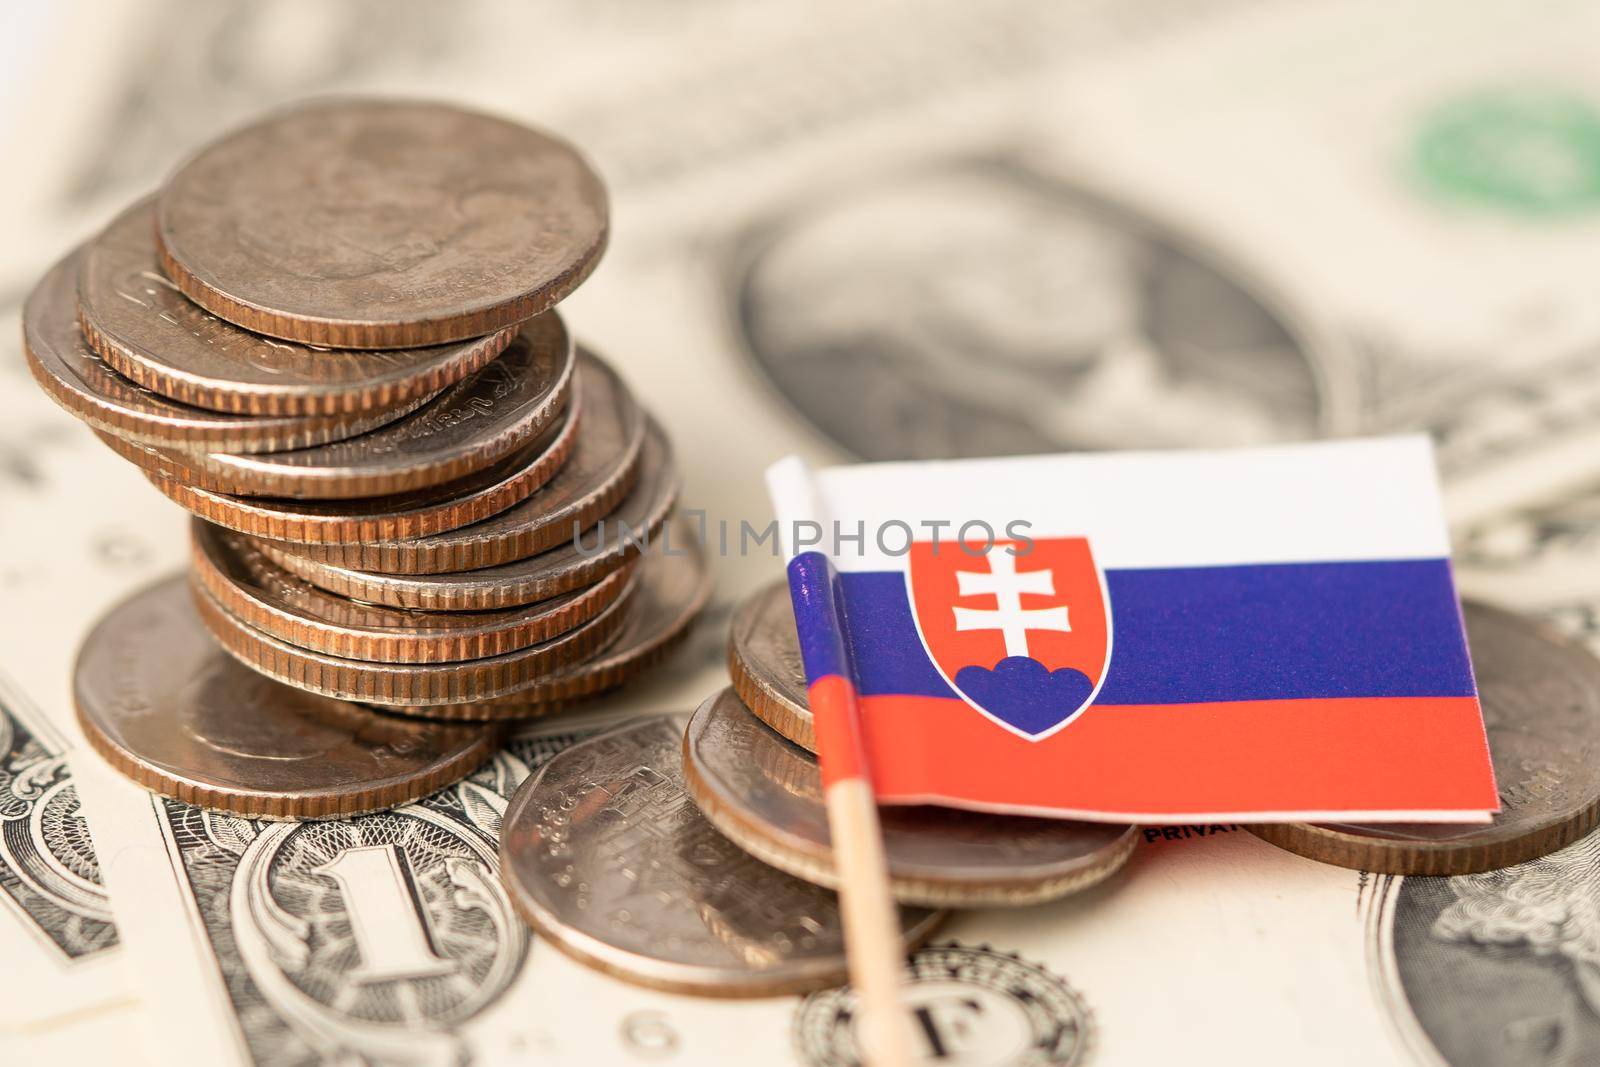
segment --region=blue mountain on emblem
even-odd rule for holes
[[[1025,734],[1036,736],[1049,730],[1075,714],[1089,698],[1095,685],[1083,672],[1072,668],[1060,668],[1052,672],[1032,657],[1012,656],[1000,660],[992,670],[974,665],[963,667],[954,679],[957,688],[992,715]]]

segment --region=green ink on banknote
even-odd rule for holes
[[[1411,162],[1430,194],[1447,199],[1467,201],[1526,218],[1558,218],[1584,213],[1600,208],[1600,111],[1594,102],[1567,91],[1542,89],[1492,89],[1448,101],[1424,116],[1412,147]]]

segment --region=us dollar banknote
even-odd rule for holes
[[[1468,528],[1459,534],[1456,555],[1460,586],[1467,593],[1538,615],[1569,633],[1585,640],[1600,653],[1600,486],[1593,491],[1576,493],[1542,506],[1509,512]]]
[[[0,1030],[41,1025],[121,995],[120,975],[112,968],[118,935],[67,757],[65,741],[12,682],[0,675],[0,950],[19,981],[0,1002]]]
[[[496,835],[507,796],[520,779],[599,724],[590,722],[530,730],[469,780],[395,811],[340,821],[277,824],[232,818],[142,793],[109,776],[94,776],[96,830],[121,842],[112,892],[138,904],[140,921],[127,935],[131,961],[155,992],[147,1006],[151,1050],[157,1062],[258,1063],[750,1063],[841,1064],[858,1062],[852,996],[847,989],[750,1001],[722,1001],[652,992],[576,964],[516,921],[497,876]],[[1085,895],[1046,907],[959,915],[907,963],[909,1003],[925,1062],[1079,1064],[1108,1045],[1133,1062],[1158,1061],[1197,1048],[1226,1048],[1235,1062],[1265,1062],[1279,1049],[1304,1046],[1304,1063],[1406,1062],[1366,984],[1361,878],[1276,851],[1232,825],[1153,829],[1128,874]],[[1246,1028],[1209,998],[1224,980],[1229,1003],[1248,1003],[1259,1018]],[[1143,1022],[1152,1004],[1179,1005],[1180,1025],[1153,1028]],[[1340,1031],[1304,1044],[1331,1016],[1341,1019]],[[1235,963],[1202,982],[1230,954]]]
[[[254,821],[202,810],[173,800],[152,801],[152,812],[169,847],[182,893],[213,955],[228,1007],[237,1018],[242,1057],[255,1062],[460,1062],[468,1058],[464,1035],[474,1019],[503,996],[522,970],[531,935],[513,911],[498,878],[495,850],[507,797],[531,768],[569,742],[572,735],[558,734],[516,743],[470,779],[416,804],[347,821],[292,823]]]
[[[306,829],[237,823],[150,799],[80,752],[69,691],[73,650],[95,617],[132,587],[183,564],[184,518],[82,429],[35,394],[16,348],[15,306],[45,265],[155,183],[194,144],[270,106],[326,90],[439,94],[556,128],[585,146],[614,189],[618,229],[604,266],[568,305],[576,330],[612,358],[672,430],[686,475],[685,502],[715,518],[766,518],[759,471],[796,450],[817,461],[1252,441],[1421,427],[1434,433],[1462,538],[1463,588],[1582,627],[1593,626],[1582,490],[1594,482],[1600,357],[1592,171],[1597,89],[1587,4],[1425,4],[1398,20],[1385,4],[1207,2],[837,3],[752,10],[725,0],[632,4],[393,3],[141,5],[58,4],[30,17],[34,62],[14,65],[33,102],[5,119],[8,157],[30,160],[0,175],[9,235],[0,259],[7,417],[0,436],[0,665],[45,712],[72,767],[123,945],[80,957],[75,976],[120,959],[153,1062],[678,1061],[840,1062],[850,1056],[847,993],[730,1005],[648,993],[586,970],[515,929],[498,940],[487,819],[514,765],[380,820]],[[1071,1057],[1300,1062],[1584,1062],[1582,938],[1493,937],[1459,913],[1508,910],[1535,886],[1591,884],[1582,862],[1498,884],[1368,880],[1281,854],[1236,829],[1161,829],[1115,883],[1059,906],[959,917],[917,961],[924,1056],[934,1062],[1074,1062]],[[668,675],[609,706],[610,712],[685,710],[725,681],[718,659],[728,605],[779,572],[773,558],[717,557],[718,609]],[[95,1001],[81,982],[57,989],[28,969],[7,995],[61,1017]],[[73,1053],[7,1055],[12,1062],[72,1062],[84,1048],[129,1058],[132,1039],[99,1022]],[[371,983],[331,979],[367,965],[350,914],[384,916]],[[1579,930],[1582,902],[1540,897],[1538,908]],[[6,916],[44,959],[61,956],[33,921]],[[513,753],[524,769],[542,757],[526,738]],[[528,40],[559,42],[528,63]]]
[[[1506,870],[1448,878],[1379,878],[1374,887],[1366,931],[1376,993],[1389,1007],[1398,1036],[1421,1063],[1468,1067],[1511,1065],[1577,1067],[1600,1059],[1600,986],[1597,982],[1597,922],[1592,901],[1600,885],[1600,836],[1593,835],[1562,851]]]
[[[59,422],[59,413],[30,387],[7,390],[11,414],[0,433],[0,586],[0,814],[0,957],[8,963],[6,989],[0,1000],[0,1060],[9,1063],[73,1063],[139,1059],[140,984],[130,981],[120,922],[105,886],[108,855],[90,829],[81,787],[84,769],[96,769],[72,714],[72,667],[82,627],[91,615],[155,575],[182,566],[182,519],[150,500],[140,478],[94,464],[97,441]]]
[[[1375,998],[1386,1007],[1397,1039],[1423,1064],[1456,1067],[1575,1067],[1600,1060],[1600,885],[1600,833],[1593,833],[1564,850],[1507,869],[1449,878],[1376,878],[1365,901],[1368,968]],[[1583,641],[1600,655],[1600,493],[1589,491],[1473,525],[1459,533],[1456,549],[1457,579],[1463,595],[1513,607]]]
[[[539,7],[482,0],[453,6],[353,3],[315,14],[299,3],[193,6],[158,2],[117,18],[64,4],[59,39],[96,72],[56,77],[59,107],[14,126],[16,144],[52,139],[41,165],[5,176],[17,216],[13,300],[53,254],[158,180],[193,145],[265,108],[311,93],[407,86],[526,117],[569,133],[594,157],[625,214],[604,271],[571,304],[588,337],[608,352],[652,349],[633,371],[676,430],[717,421],[725,435],[756,440],[751,468],[797,441],[818,458],[892,459],[1087,448],[1185,446],[1422,429],[1435,436],[1453,513],[1463,523],[1562,494],[1594,475],[1595,411],[1600,409],[1600,316],[1582,282],[1596,267],[1594,145],[1600,88],[1584,48],[1596,28],[1591,4],[1427,3],[1400,21],[1382,4],[1024,2],[984,14],[957,3],[828,5],[811,17],[774,10],[727,23],[728,0],[683,0],[668,18],[634,19],[613,3]],[[518,62],[527,33],[557,34],[566,46],[537,66]],[[689,474],[726,463],[716,446],[683,432]],[[1395,42],[1382,50],[1346,47],[1362,39]]]

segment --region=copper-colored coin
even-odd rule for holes
[[[815,752],[816,745],[806,688],[804,670],[787,582],[779,580],[744,600],[734,613],[729,635],[728,666],[734,690],[749,710],[784,737],[809,752]]]
[[[91,745],[117,769],[145,787],[183,801],[254,818],[283,819],[343,818],[412,801],[466,776],[498,747],[499,733],[480,727],[403,720],[280,685],[238,664],[219,649],[198,620],[183,578],[174,576],[120,602],[91,632],[79,655],[74,679],[78,719]]]
[[[554,638],[588,622],[619,597],[631,576],[627,568],[612,573],[595,585],[542,602],[504,611],[467,613],[418,612],[367,604],[330,594],[275,566],[249,539],[195,519],[192,528],[194,578],[236,619],[288,644],[342,658],[390,663],[445,663],[499,656]]]
[[[516,911],[556,947],[584,963],[627,981],[672,992],[731,997],[777,996],[839,984],[846,974],[845,942],[836,896],[760,863],[714,832],[685,796],[678,749],[683,727],[682,716],[654,716],[630,722],[559,752],[518,788],[505,811],[500,850],[502,878]],[[902,907],[896,917],[902,946],[910,950],[923,940],[943,916],[938,912]]]
[[[1584,646],[1524,617],[1469,601],[1464,606],[1464,617],[1502,808],[1489,824],[1273,824],[1248,827],[1260,837],[1283,848],[1329,864],[1375,872],[1406,875],[1458,875],[1505,867],[1559,850],[1591,832],[1600,816],[1600,662]]]
[[[648,435],[664,450],[669,446],[623,384],[596,360],[585,364],[584,377],[595,379],[596,391],[589,395],[570,458],[540,491],[486,521],[424,537],[329,545],[283,545],[285,550],[322,563],[382,573],[433,574],[481,569],[529,557],[572,539],[574,531],[588,528],[617,507],[635,485],[640,474],[640,458]]]
[[[392,496],[330,501],[300,501],[271,498],[242,497],[197,486],[186,480],[191,471],[177,462],[177,454],[138,446],[103,435],[114,450],[143,467],[149,480],[167,496],[201,518],[234,530],[277,540],[304,543],[354,543],[382,538],[423,537],[480,521],[515,505],[545,484],[564,464],[577,440],[578,402],[575,395],[567,413],[520,451],[484,469],[447,484]]]
[[[186,295],[208,310],[247,329],[293,340],[345,348],[412,347],[486,334],[550,308],[585,279],[602,254],[608,234],[608,205],[602,182],[576,150],[560,139],[492,116],[434,103],[388,100],[320,100],[278,113],[217,140],[177,169],[160,192],[156,215],[164,268]]]
[[[487,701],[436,706],[394,707],[388,710],[431,717],[485,720],[534,718],[561,711],[578,701],[627,682],[666,657],[687,636],[709,597],[711,585],[702,549],[685,523],[669,524],[670,535],[656,540],[650,553],[640,561],[621,627],[605,650],[554,674],[542,676],[505,697]]]
[[[521,690],[595,654],[614,639],[628,614],[624,611],[632,590],[627,589],[583,624],[542,642],[497,656],[449,663],[399,664],[357,660],[309,650],[278,639],[230,614],[202,584],[194,583],[195,599],[202,621],[226,650],[249,666],[274,679],[325,696],[403,707],[447,705],[491,700]]]
[[[87,342],[110,367],[142,386],[179,402],[212,410],[252,415],[325,415],[385,408],[432,394],[475,371],[499,354],[516,334],[514,326],[477,338],[427,348],[331,351],[251,333],[209,313],[187,299],[161,271],[154,235],[153,197],[129,208],[86,248],[78,283],[78,314]]]
[[[327,590],[356,599],[397,607],[449,611],[493,610],[541,600],[593,583],[637,557],[644,544],[655,541],[676,499],[678,481],[658,436],[648,435],[640,458],[638,482],[619,506],[596,524],[545,552],[499,566],[455,573],[408,575],[371,572],[316,561],[299,554],[300,546],[265,540],[259,542],[261,550],[282,567]]]
[[[1125,865],[1139,838],[1138,827],[983,813],[928,806],[884,806],[879,814],[892,891],[897,901],[935,906],[1022,906],[1062,897],[1102,881]],[[820,776],[815,758],[758,721],[730,687],[707,699],[694,714],[683,742],[684,775],[690,795],[717,829],[759,859],[789,873],[832,889],[839,886]]]
[[[76,253],[53,266],[28,297],[23,314],[24,349],[32,375],[53,400],[93,428],[131,440],[182,450],[225,450],[242,453],[305,447],[347,438],[388,423],[425,400],[417,397],[394,409],[338,415],[252,417],[210,411],[178,403],[146,389],[112,371],[89,349],[77,325],[75,297],[79,259]]]
[[[304,449],[253,455],[214,453],[185,455],[179,461],[242,494],[298,499],[342,499],[391,495],[435,486],[478,471],[526,445],[562,414],[569,396],[575,361],[572,343],[559,317],[552,311],[528,322],[498,359],[435,396],[413,412],[371,432],[350,439]]]

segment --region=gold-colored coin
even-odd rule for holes
[[[508,564],[456,573],[411,575],[370,572],[309,560],[294,550],[300,547],[274,541],[260,541],[260,548],[280,566],[329,591],[353,598],[390,606],[431,610],[490,610],[543,600],[594,582],[638,556],[644,545],[655,542],[676,498],[678,483],[658,434],[646,438],[637,484],[627,498],[600,522],[547,551]]]
[[[627,616],[628,587],[584,624],[545,641],[497,656],[447,663],[398,664],[348,659],[295,646],[251,626],[229,613],[198,579],[192,583],[200,618],[228,653],[269,677],[319,695],[398,707],[440,706],[492,700],[524,689],[598,653],[612,642]]]
[[[650,552],[640,561],[621,628],[605,649],[583,661],[551,675],[541,677],[505,697],[490,701],[434,706],[392,707],[387,710],[430,717],[478,720],[527,719],[551,714],[603,691],[623,684],[661,661],[686,638],[709,597],[711,584],[703,553],[687,523],[679,522],[668,525],[669,535],[655,540]]]
[[[663,454],[669,451],[666,441],[614,372],[596,359],[584,365],[584,378],[593,380],[595,392],[586,394],[577,440],[566,463],[538,492],[488,520],[426,537],[339,544],[281,545],[282,550],[326,564],[391,574],[432,574],[477,570],[532,556],[572,539],[573,531],[586,529],[614,510],[636,484],[647,436]]]
[[[467,775],[496,751],[501,736],[491,728],[400,719],[284,686],[242,666],[219,649],[197,618],[184,578],[175,576],[133,595],[112,609],[84,641],[75,672],[77,716],[89,743],[118,770],[145,787],[186,802],[251,818],[278,819],[342,818],[403,804],[434,792]]]
[[[1583,645],[1527,618],[1470,601],[1464,605],[1464,619],[1502,808],[1489,824],[1273,824],[1247,827],[1272,844],[1325,863],[1379,873],[1434,876],[1466,874],[1509,866],[1559,850],[1590,833],[1600,818],[1600,662]]]
[[[879,814],[892,892],[897,901],[932,906],[1022,906],[1059,898],[1101,882],[1126,864],[1140,836],[1135,826],[983,813],[930,806],[884,806]],[[761,723],[729,688],[707,699],[694,714],[683,741],[684,774],[688,791],[712,825],[755,857],[795,876],[836,890],[838,881],[820,775],[815,758]]]
[[[403,664],[446,663],[498,656],[552,639],[590,621],[620,596],[630,576],[628,567],[612,573],[595,585],[531,605],[495,612],[458,613],[418,612],[367,604],[330,594],[277,567],[247,538],[196,519],[192,526],[192,574],[223,609],[243,623],[291,645],[341,658]]]
[[[24,351],[32,376],[55,402],[95,429],[130,440],[181,450],[220,450],[243,453],[302,448],[345,439],[386,424],[423,403],[427,397],[415,397],[394,408],[348,414],[300,416],[247,416],[216,412],[180,404],[140,386],[109,369],[86,344],[77,324],[75,298],[79,258],[76,252],[52,267],[26,300],[23,316]]]
[[[250,332],[212,315],[187,299],[162,272],[155,242],[153,196],[130,207],[86,247],[78,285],[78,314],[87,342],[111,368],[140,385],[183,404],[243,415],[329,415],[383,408],[434,394],[485,365],[506,347],[518,331],[513,326],[485,336],[427,348],[335,351],[274,339]]]
[[[286,542],[336,544],[432,535],[484,520],[513,506],[543,486],[561,469],[577,440],[579,400],[575,394],[571,409],[523,450],[491,466],[448,484],[390,496],[330,501],[303,501],[239,496],[196,485],[175,454],[101,436],[115,451],[139,465],[159,490],[197,516],[239,532]]]

